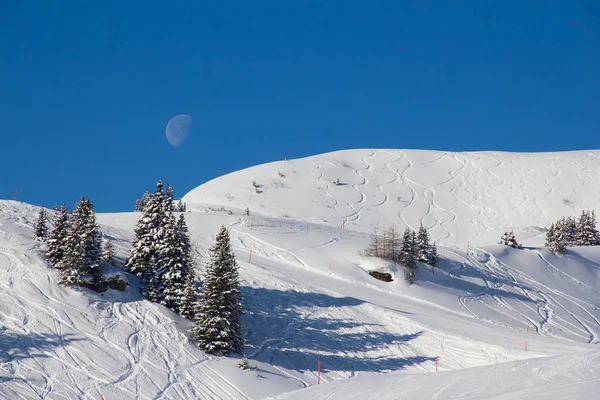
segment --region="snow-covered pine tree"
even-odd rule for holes
[[[59,268],[64,257],[67,241],[67,235],[69,228],[69,214],[66,206],[64,203],[62,206],[55,209],[57,214],[55,220],[54,227],[50,232],[46,241],[46,257],[49,263],[56,268]]]
[[[427,263],[432,266],[435,266],[438,260],[437,249],[435,243],[431,243],[427,252],[427,259],[428,259]]]
[[[176,304],[176,309],[181,315],[191,319],[193,316],[193,312],[194,304],[197,300],[196,289],[196,279],[194,271],[194,261],[192,255],[192,248],[188,230],[184,215],[185,214],[180,214],[176,224],[176,240],[181,256],[181,260],[183,267],[183,272],[184,292]]]
[[[588,211],[583,211],[577,223],[577,226],[575,238],[575,244],[579,246],[594,246],[600,244],[600,236],[598,231],[596,228],[595,213]]]
[[[244,341],[240,317],[243,311],[237,264],[231,245],[228,230],[223,226],[217,235],[215,244],[210,250],[210,260],[206,267],[204,284],[197,305],[192,332],[193,337],[199,347],[206,352],[214,354],[241,353],[244,347]]]
[[[44,207],[42,207],[38,215],[38,218],[34,227],[34,239],[40,241],[45,241],[47,237],[48,233],[47,220],[47,215]]]
[[[114,265],[114,246],[112,240],[106,238],[103,242],[103,253],[102,258],[107,264]]]
[[[133,241],[130,255],[126,263],[126,270],[131,273],[142,278],[142,285],[141,290],[143,295],[152,301],[158,301],[160,297],[159,288],[164,270],[161,264],[159,249],[163,242],[165,214],[163,204],[164,200],[163,183],[159,180],[157,184],[155,193],[149,197],[142,216],[134,229],[135,237]]]
[[[184,203],[182,199],[180,199],[177,203],[176,208],[175,206],[175,211],[178,212],[186,212],[186,208],[187,208],[185,203]]]
[[[168,219],[166,211],[168,207],[165,203],[165,195],[162,188],[162,181],[157,182],[157,188],[151,200],[148,204],[146,209],[150,217],[152,224],[149,235],[150,255],[150,259],[142,274],[142,294],[151,301],[156,302],[161,302],[163,295],[163,276],[166,271],[163,258],[162,260],[165,243],[165,229]]]
[[[563,246],[571,245],[573,241],[573,224],[564,217],[563,217],[555,223],[554,230],[551,241],[551,248],[556,249],[560,242]]]
[[[575,243],[575,239],[577,231],[577,225],[576,220],[572,217],[568,217],[564,226],[566,241],[567,245],[574,245]]]
[[[161,303],[179,313],[180,309],[185,293],[185,280],[187,271],[187,267],[184,263],[184,257],[180,243],[179,233],[177,230],[176,222],[173,213],[170,213],[165,227],[164,246],[161,252],[161,257],[165,270],[160,291],[162,296]]]
[[[415,279],[416,275],[417,263],[416,240],[416,236],[414,231],[407,227],[404,232],[402,240],[402,246],[400,260],[406,268],[406,274],[405,278],[409,283],[413,283]]]
[[[166,213],[166,217],[168,217],[168,214],[174,211],[175,204],[174,201],[174,190],[168,183],[165,191],[164,202],[164,209]]]
[[[148,191],[146,191],[142,197],[141,199],[136,200],[135,210],[133,211],[140,212],[144,212],[146,206],[152,197],[152,194]]]
[[[548,247],[552,247],[552,243],[554,242],[555,238],[555,225],[556,224],[552,223],[549,228],[546,234],[545,246]]]
[[[425,263],[429,263],[429,257],[428,253],[430,252],[430,245],[429,241],[430,241],[429,235],[427,229],[421,224],[416,238],[416,242],[417,260]]]
[[[592,236],[593,238],[592,240],[590,237],[590,242],[592,242],[594,246],[599,245],[600,245],[600,231],[596,228],[597,226],[597,222],[595,212],[594,210],[591,211],[590,220],[590,226],[594,232]]]
[[[94,283],[101,279],[102,275],[101,270],[101,242],[100,231],[96,221],[95,213],[92,203],[88,200],[82,197],[77,204],[70,220],[70,224],[66,244],[66,252],[62,262],[60,283],[71,286],[79,283],[82,278],[90,277]]]
[[[515,236],[514,232],[511,230],[510,232],[506,232],[502,235],[500,244],[502,244],[515,248],[523,248],[518,243]]]
[[[190,268],[187,273],[185,281],[184,295],[181,303],[179,306],[179,314],[184,317],[193,320],[194,318],[195,307],[197,303],[198,299],[196,284],[196,279],[194,269]]]

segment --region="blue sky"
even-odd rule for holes
[[[0,109],[2,146],[0,198],[12,198],[17,187],[20,200],[49,207],[65,202],[71,207],[82,194],[92,200],[98,212],[131,211],[137,198],[160,178],[172,184],[179,196],[213,177],[260,163],[350,148],[409,148],[451,150],[551,151],[600,148],[600,5],[594,1],[291,1],[169,2],[73,1],[51,2],[23,0],[0,4]],[[165,126],[171,117],[185,112],[194,118],[193,135],[179,148],[171,147],[165,137]]]

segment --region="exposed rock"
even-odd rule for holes
[[[387,282],[392,282],[393,280],[391,274],[387,273],[383,273],[376,271],[368,271],[369,274],[375,278],[382,281]]]
[[[83,280],[78,284],[82,287],[84,287],[94,291],[100,293],[107,291],[109,287],[108,281],[104,280],[97,282],[91,282]]]
[[[108,286],[112,289],[116,290],[123,291],[126,289],[129,284],[127,280],[123,278],[119,275],[120,276],[114,276],[108,279]]]

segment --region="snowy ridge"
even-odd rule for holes
[[[581,151],[557,153],[520,153],[478,152],[461,153],[409,150],[347,150],[300,159],[270,163],[235,172],[203,184],[186,195],[184,199],[192,208],[207,204],[227,205],[238,208],[257,207],[256,212],[276,217],[286,214],[291,218],[339,226],[345,221],[351,229],[371,233],[373,225],[393,223],[401,230],[406,226],[416,230],[421,223],[428,228],[436,240],[445,244],[465,245],[469,242],[489,244],[489,238],[484,234],[492,232],[495,242],[498,231],[511,228],[545,227],[562,216],[578,216],[582,209],[593,209],[600,199],[600,151]],[[260,193],[256,193],[252,185],[253,180],[260,185]],[[335,185],[337,178],[341,184]]]
[[[200,247],[203,258],[221,224],[228,226],[240,268],[245,309],[246,353],[256,372],[238,370],[237,358],[208,357],[187,340],[188,322],[139,296],[137,279],[128,277],[132,284],[124,293],[109,291],[102,295],[62,288],[40,255],[40,244],[31,239],[38,208],[18,202],[0,201],[0,277],[0,353],[0,398],[76,398],[207,399],[314,398],[319,399],[406,398],[535,398],[540,392],[545,398],[588,397],[600,391],[600,371],[597,366],[600,337],[600,248],[572,248],[560,257],[541,247],[546,224],[563,215],[576,215],[584,208],[593,209],[598,197],[597,151],[545,154],[459,153],[377,150],[342,152],[249,168],[206,183],[185,196],[190,213],[185,213],[193,243]],[[371,278],[364,270],[383,267],[395,273],[393,266],[360,257],[357,252],[366,245],[373,225],[395,223],[398,228],[417,227],[422,220],[443,244],[437,247],[441,260],[434,270],[421,265],[414,286],[397,279],[389,284]],[[126,257],[138,213],[98,214],[101,230],[115,242],[118,258]],[[506,227],[512,227],[526,247],[520,251],[495,244]],[[317,386],[317,360],[321,361],[321,385]],[[263,186],[257,195],[251,181]],[[440,373],[434,373],[438,356]]]

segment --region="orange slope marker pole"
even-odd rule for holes
[[[437,357],[436,360],[436,372],[438,372],[439,368],[439,357]]]
[[[318,384],[320,384],[321,376],[321,364],[319,359],[318,361]]]

